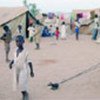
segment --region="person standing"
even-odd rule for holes
[[[46,37],[50,36],[49,30],[47,26],[44,26],[42,33],[42,37]]]
[[[5,49],[6,58],[6,62],[9,62],[10,61],[8,55],[9,57],[10,48],[10,44],[12,40],[12,35],[11,31],[7,25],[6,24],[3,28],[4,32],[2,36],[1,35],[0,39],[4,41]]]
[[[19,35],[17,35],[16,40],[15,40],[17,48],[15,52],[13,60],[10,62],[9,67],[11,70],[13,67],[13,73],[14,71],[13,76],[14,74],[13,78],[14,76],[13,84],[13,88],[15,92],[17,89],[21,91],[23,99],[24,100],[29,100],[28,85],[28,75],[30,72],[30,76],[33,77],[34,77],[32,62],[30,60],[28,52],[24,47],[23,45],[25,41],[24,40],[23,36]]]
[[[55,31],[55,27],[52,25],[50,25],[49,30],[51,36],[54,36]]]
[[[21,34],[22,34],[22,25],[20,23],[18,26],[18,33]]]
[[[33,37],[35,33],[35,29],[31,23],[28,28],[29,34],[29,41],[32,42],[33,42]]]
[[[95,15],[94,24],[93,37],[92,38],[93,40],[97,40],[97,38],[99,30],[99,20],[98,15]]]
[[[59,27],[60,25],[60,20],[58,16],[56,18],[55,27]]]
[[[75,20],[75,32],[76,40],[79,40],[80,29],[80,25],[79,20]]]
[[[36,22],[35,31],[34,38],[33,36],[36,46],[37,51],[39,48],[40,50],[40,43],[41,37],[42,25],[38,19]]]
[[[60,34],[61,38],[61,39],[65,40],[67,36],[66,29],[65,21],[64,23],[63,21],[61,27],[60,31],[61,35]]]
[[[56,40],[60,39],[59,38],[60,32],[59,30],[59,27],[56,27],[55,36],[56,36]]]

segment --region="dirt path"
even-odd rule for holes
[[[32,60],[34,68],[35,75],[34,79],[30,78],[29,84],[30,94],[30,100],[100,100],[100,69],[99,67],[96,69],[72,80],[61,85],[59,89],[57,91],[53,91],[46,85],[50,82],[59,82],[68,78],[74,75],[87,69],[93,65],[94,65],[100,62],[100,45],[91,40],[91,36],[80,35],[80,41],[76,41],[74,35],[69,35],[66,41],[62,40],[57,41],[53,38],[43,38],[41,42],[41,48],[40,50],[36,50],[34,49],[35,47],[34,43],[28,43],[28,41],[27,40],[25,45],[29,50]],[[0,100],[21,100],[21,94],[18,92],[13,92],[12,89],[12,70],[9,70],[8,66],[5,62],[4,48],[2,42],[0,42],[0,68],[1,66],[0,73]],[[12,43],[11,48],[12,46],[12,52],[13,52],[15,48],[15,43]],[[10,58],[12,58],[12,53],[11,54]]]

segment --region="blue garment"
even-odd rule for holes
[[[79,40],[79,27],[77,27],[75,28],[76,40]]]
[[[45,26],[42,32],[42,37],[46,37],[51,36],[51,33],[50,35],[49,30],[47,26]]]
[[[92,39],[95,40],[97,39],[98,31],[98,29],[94,29],[93,32]]]
[[[79,27],[76,27],[75,29],[75,33],[79,33]]]

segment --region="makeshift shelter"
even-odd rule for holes
[[[4,33],[3,32],[3,27],[5,24],[9,26],[12,32],[12,35],[15,35],[16,33],[17,28],[19,24],[21,24],[23,28],[23,33],[27,34],[26,35],[26,37],[28,37],[28,33],[27,29],[29,25],[30,19],[30,17],[33,22],[36,20],[29,12],[27,8],[23,7],[12,7],[14,8],[10,7],[0,7],[0,34]]]
[[[81,26],[80,33],[91,34],[92,26],[94,25],[91,25],[92,21],[91,19],[93,19],[95,15],[96,14],[100,15],[100,9],[98,8],[99,9],[95,9],[81,10],[79,9],[73,10],[73,12],[76,16],[76,18],[79,17],[80,18],[80,22],[83,27],[82,28]]]

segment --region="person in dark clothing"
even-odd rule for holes
[[[49,30],[47,26],[44,26],[44,28],[42,32],[42,37],[46,37],[50,36]]]
[[[4,41],[5,48],[6,58],[6,62],[9,62],[10,61],[8,56],[10,51],[10,44],[12,39],[12,35],[11,31],[7,25],[6,24],[3,28],[4,32],[2,36],[1,35],[0,39]]]

